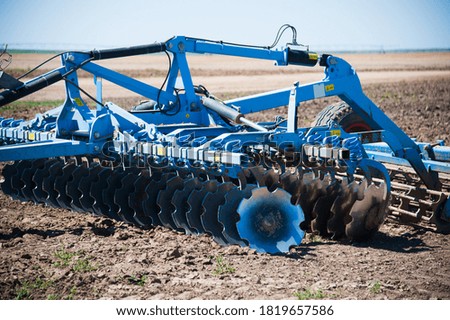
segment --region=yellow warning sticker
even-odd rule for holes
[[[330,84],[325,86],[325,91],[327,92],[332,91],[336,88],[334,88],[334,84]]]
[[[341,136],[341,131],[338,129],[334,130],[330,130],[330,135],[332,135]]]
[[[81,106],[80,107],[84,105],[83,100],[82,102],[81,98],[75,98],[73,99],[74,101],[77,105],[77,106]]]
[[[28,140],[35,140],[35,133],[31,132],[28,134]]]
[[[158,146],[157,149],[157,155],[160,156],[166,156],[166,149],[167,148]]]
[[[308,53],[308,56],[310,60],[318,60],[318,54],[316,53]]]

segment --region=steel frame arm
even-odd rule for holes
[[[96,117],[100,114],[94,115],[82,100],[77,85],[76,70],[81,68],[91,73],[96,77],[102,78],[149,98],[156,100],[165,105],[178,103],[181,109],[177,114],[158,118],[169,123],[183,123],[188,118],[199,126],[209,126],[208,113],[195,90],[185,53],[209,53],[275,61],[277,65],[293,64],[313,67],[318,62],[318,56],[314,52],[293,50],[289,47],[282,50],[275,50],[267,48],[232,44],[179,36],[162,43],[126,48],[93,51],[84,53],[67,53],[62,56],[62,67],[27,82],[17,89],[0,92],[0,106],[4,105],[65,78],[67,97],[58,119],[57,138],[63,137],[70,138],[70,132],[90,132]],[[369,125],[374,124],[383,129],[383,138],[397,157],[406,159],[429,188],[440,189],[437,173],[429,171],[423,163],[419,146],[410,138],[363,93],[359,79],[353,68],[346,61],[333,56],[323,55],[321,65],[325,67],[325,78],[321,81],[251,96],[226,101],[225,104],[236,106],[242,114],[256,112],[289,104],[289,129],[287,134],[292,134],[296,129],[297,107],[301,102],[327,96],[338,96],[352,107]],[[173,60],[165,89],[157,88],[95,64],[90,61],[167,51],[173,53]],[[178,75],[182,79],[185,93],[177,95],[175,86]],[[120,117],[125,123],[133,121],[126,116]],[[71,131],[64,135],[63,130]]]

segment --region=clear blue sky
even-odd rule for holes
[[[299,42],[310,44],[312,50],[369,50],[450,48],[450,0],[284,0],[158,0],[120,0],[42,0],[38,1],[22,0],[0,0],[0,45],[8,43],[10,48],[53,49],[88,49],[149,43],[166,40],[174,35],[184,35],[228,41],[262,45],[269,45],[282,24],[289,23],[297,27]],[[284,37],[282,43],[288,42],[290,37]]]

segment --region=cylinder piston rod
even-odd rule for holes
[[[202,100],[203,105],[209,109],[230,120],[238,124],[244,124],[258,131],[262,131],[265,132],[269,130],[245,118],[243,114],[239,112],[235,109],[223,103],[211,98],[204,97]]]

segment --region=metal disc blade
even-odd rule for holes
[[[34,197],[40,202],[44,203],[47,202],[48,194],[43,188],[43,186],[44,180],[48,178],[50,174],[49,170],[51,166],[57,162],[59,160],[52,158],[54,159],[50,159],[46,160],[43,167],[35,171],[34,175],[33,175],[32,179],[34,183],[35,187],[33,190]]]
[[[308,172],[303,175],[302,182],[302,188],[300,196],[298,201],[304,213],[305,218],[305,222],[308,228],[310,227],[310,223],[315,217],[312,212],[315,204],[318,198],[326,194],[326,185],[320,177],[315,177],[313,172]]]
[[[372,236],[375,231],[377,231],[383,221],[376,225],[370,224],[370,221],[378,220],[378,216],[380,215],[380,209],[384,211],[385,210],[384,199],[384,192],[383,188],[379,188],[374,184],[370,184],[364,193],[364,198],[355,202],[350,212],[351,222],[346,227],[346,234],[349,239],[356,241],[365,241]],[[382,212],[383,216],[384,212]]]
[[[327,188],[327,194],[318,198],[314,206],[312,214],[315,218],[311,221],[311,231],[316,232],[322,236],[329,236],[327,228],[327,223],[331,215],[330,210],[336,198],[339,193],[340,187],[339,183],[335,182]]]
[[[114,203],[119,207],[118,214],[122,220],[128,223],[133,224],[135,223],[134,218],[134,211],[129,205],[129,198],[130,194],[134,193],[134,183],[137,178],[136,174],[129,172],[131,173],[125,173],[120,183],[121,187],[116,189],[114,195]]]
[[[378,230],[382,223],[384,222],[387,215],[388,197],[387,185],[385,183],[381,183],[375,187],[375,188],[372,192],[371,196],[374,199],[373,210],[374,213],[367,216],[366,221],[365,227],[372,232],[372,230]]]
[[[299,178],[298,174],[289,172],[284,172],[280,177],[280,182],[281,188],[288,192],[294,197],[295,195],[300,193],[299,186]]]
[[[241,238],[247,240],[251,248],[255,249],[259,252],[275,253],[284,252],[288,252],[291,246],[295,246],[300,244],[304,235],[304,231],[300,229],[300,224],[304,219],[303,211],[300,206],[295,206],[290,203],[291,195],[287,192],[281,189],[277,189],[271,193],[266,187],[252,189],[252,194],[250,198],[242,200],[237,210],[241,219],[237,224],[237,228]]]
[[[266,169],[261,166],[256,166],[247,169],[248,173],[248,182],[253,184],[257,184],[260,187],[263,180],[264,173],[266,172]]]
[[[202,202],[207,193],[216,191],[219,183],[215,180],[210,180],[203,183],[201,190],[195,190],[189,195],[188,200],[189,209],[186,214],[188,224],[191,229],[195,230],[197,234],[205,232],[201,220],[200,216],[203,211]]]
[[[278,172],[273,169],[268,169],[263,175],[260,182],[259,181],[259,186],[266,186],[270,192],[274,190],[278,187],[280,186],[280,177]]]
[[[16,191],[14,190],[12,186],[12,182],[13,176],[17,175],[18,172],[16,166],[17,162],[13,163],[15,164],[8,164],[3,167],[2,174],[4,178],[4,180],[1,184],[1,188],[2,190],[5,194],[13,197]]]
[[[258,186],[251,184],[247,184],[243,190],[240,190],[236,187],[230,190],[225,196],[225,201],[223,205],[219,206],[218,217],[219,222],[223,225],[223,230],[222,235],[226,238],[228,243],[233,244],[237,244],[241,246],[249,246],[240,236],[237,229],[236,225],[239,220],[239,214],[237,213],[237,209],[242,199],[251,197],[251,191]]]
[[[331,216],[327,223],[327,227],[328,231],[332,234],[332,239],[337,239],[345,235],[345,228],[346,224],[350,221],[349,214],[350,210],[357,198],[358,189],[359,185],[355,180],[348,185],[346,179],[345,182],[341,183],[341,188],[340,192],[338,196],[335,200],[330,210]]]
[[[172,213],[172,217],[175,224],[178,228],[182,228],[186,234],[197,234],[196,230],[190,227],[187,220],[186,214],[189,209],[187,201],[191,193],[195,190],[200,190],[202,186],[202,182],[197,178],[191,178],[184,181],[184,187],[180,190],[176,190],[172,198],[172,205],[176,208]]]
[[[68,183],[72,178],[72,172],[77,168],[76,164],[71,162],[66,164],[62,169],[62,175],[56,177],[54,186],[56,191],[58,195],[56,199],[60,207],[66,209],[71,210],[71,203],[72,199],[67,195],[66,191],[66,187]]]
[[[109,207],[104,201],[103,197],[103,193],[108,187],[108,179],[111,175],[114,169],[108,168],[104,168],[98,175],[98,180],[93,182],[90,188],[90,195],[94,200],[92,207],[95,214],[104,216],[108,216],[109,212]],[[120,221],[120,217],[117,215],[113,218]]]
[[[49,167],[49,177],[45,178],[42,184],[42,188],[48,195],[46,202],[46,204],[52,207],[56,208],[60,208],[59,202],[57,201],[58,193],[55,187],[55,182],[57,178],[63,174],[62,170],[64,166],[64,162],[60,159]]]
[[[80,202],[80,198],[83,196],[79,189],[80,183],[82,178],[89,175],[89,170],[85,164],[77,166],[77,167],[72,173],[72,179],[67,183],[66,190],[67,195],[71,198],[71,203],[70,203],[72,210],[79,212],[85,212]]]
[[[143,207],[145,216],[152,220],[152,225],[162,225],[158,215],[160,208],[157,202],[158,195],[160,191],[164,189],[168,180],[173,177],[176,176],[176,172],[168,172],[164,173],[161,171],[157,171],[152,174],[152,179],[146,188],[146,197],[143,203]]]
[[[131,194],[129,198],[129,205],[134,211],[134,220],[142,227],[150,227],[152,223],[151,219],[146,216],[144,212],[143,203],[146,197],[145,188],[149,184],[151,180],[150,173],[148,170],[142,170],[141,172],[135,181],[134,186],[134,193]]]
[[[106,215],[107,216],[114,219],[118,218],[118,220],[122,220],[122,217],[118,213],[119,209],[120,209],[118,205],[114,202],[114,195],[117,189],[121,188],[121,181],[123,177],[127,174],[123,169],[113,169],[111,173],[107,180],[107,188],[103,190],[102,195],[103,202],[108,208]]]
[[[222,232],[224,227],[218,220],[218,210],[219,206],[225,202],[225,194],[231,190],[234,186],[234,183],[227,182],[219,185],[216,192],[210,192],[206,194],[202,203],[203,208],[203,212],[200,217],[204,230],[211,235],[216,242],[223,246],[228,245],[227,239],[223,236]]]
[[[92,185],[96,183],[99,179],[99,175],[102,170],[109,170],[104,168],[98,163],[93,162],[89,168],[89,172],[87,176],[81,178],[78,188],[81,194],[79,201],[81,206],[83,210],[88,212],[95,213],[93,207],[95,200],[91,195],[90,190]]]
[[[177,227],[172,218],[172,213],[175,209],[171,202],[174,194],[176,190],[182,190],[184,183],[184,179],[177,175],[167,180],[166,187],[159,192],[157,199],[157,203],[160,209],[158,213],[159,220],[161,221],[162,225],[168,228],[179,231],[184,232],[184,229]]]
[[[11,184],[13,192],[11,196],[13,199],[23,201],[28,201],[28,198],[22,193],[22,189],[25,185],[23,180],[22,179],[23,172],[31,167],[32,164],[31,161],[26,160],[22,160],[17,163],[16,168],[17,174],[12,176],[11,179]]]
[[[28,168],[24,170],[21,178],[23,182],[24,185],[21,191],[25,198],[35,203],[39,203],[38,199],[35,197],[33,191],[36,186],[33,180],[33,177],[37,170],[41,169],[44,167],[46,159],[36,159],[38,160],[34,160],[30,163],[32,163],[31,168]]]

